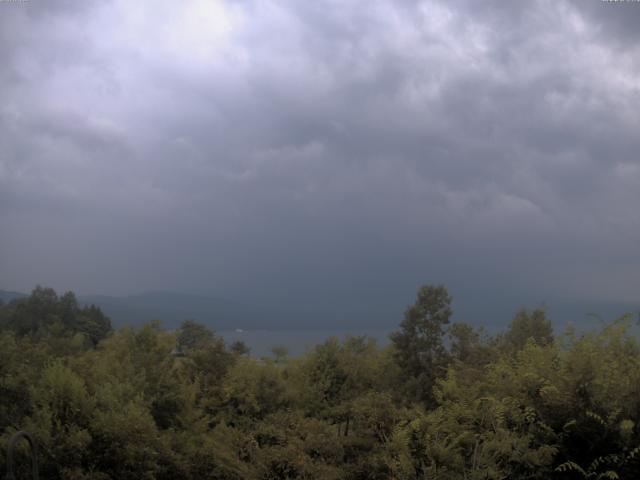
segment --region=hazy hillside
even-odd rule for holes
[[[401,317],[396,314],[385,314],[386,322],[377,316],[374,308],[346,309],[341,313],[332,311],[326,306],[301,308],[296,305],[288,305],[280,310],[240,303],[214,297],[170,292],[151,292],[121,297],[97,295],[78,296],[81,303],[98,305],[112,320],[114,326],[137,325],[152,319],[160,319],[166,328],[177,328],[183,319],[194,319],[218,331],[241,329],[246,330],[287,330],[358,329],[375,331],[391,327]],[[519,308],[545,305],[550,318],[559,332],[570,322],[581,328],[587,329],[599,326],[602,320],[610,321],[625,313],[638,311],[638,304],[619,304],[600,302],[581,302],[563,299],[553,301],[506,306],[470,304],[478,308],[461,308],[454,310],[452,319],[457,322],[469,322],[475,325],[483,325],[490,331],[500,330],[507,324]]]
[[[83,303],[93,303],[97,305],[110,317],[115,326],[128,324],[137,325],[152,319],[160,319],[166,328],[176,328],[183,319],[193,319],[203,323],[217,330],[263,328],[267,327],[274,328],[283,327],[285,323],[275,312],[222,299],[203,296],[170,292],[150,292],[142,294],[120,297],[98,295],[80,296],[79,300]]]
[[[256,306],[209,296],[170,292],[149,292],[140,294],[124,296],[90,295],[79,295],[78,299],[81,304],[98,306],[109,316],[116,327],[127,325],[140,325],[149,320],[159,319],[167,329],[177,328],[183,319],[194,319],[218,331],[249,330],[269,331],[282,330],[319,330],[328,329],[376,332],[388,329],[397,321],[399,315],[382,311],[374,306],[350,309],[344,306],[328,305],[302,307],[292,304],[280,309]],[[580,302],[563,299],[548,302],[531,302],[520,305],[497,305],[480,301],[472,301],[454,310],[453,321],[485,326],[490,332],[500,330],[506,325],[518,308],[545,305],[551,320],[559,332],[570,322],[582,329],[596,328],[602,321],[610,321],[625,313],[638,312],[640,306],[636,304],[620,304],[600,302]],[[6,303],[14,299],[25,297],[26,293],[0,290],[0,299]]]
[[[14,299],[26,297],[27,295],[23,293],[10,291],[0,290],[0,300],[3,302],[9,302]]]
[[[165,328],[177,328],[183,319],[193,319],[217,330],[284,328],[292,325],[286,316],[270,310],[217,298],[171,292],[149,292],[141,294],[120,297],[103,295],[78,295],[78,303],[86,305],[94,304],[101,308],[111,319],[114,326],[133,325],[140,325],[149,320],[161,320]],[[0,290],[0,299],[5,303],[28,296],[26,293]]]

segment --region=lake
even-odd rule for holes
[[[380,346],[386,345],[389,341],[388,336],[391,330],[285,330],[279,331],[257,330],[223,331],[218,333],[229,343],[236,341],[243,341],[251,350],[251,355],[258,357],[271,355],[271,348],[275,346],[284,346],[288,348],[290,356],[299,356],[316,345],[322,343],[331,336],[337,337],[341,340],[348,336],[358,336],[367,335],[375,338]]]

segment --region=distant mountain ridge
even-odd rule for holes
[[[138,326],[150,320],[160,320],[165,328],[172,329],[177,328],[184,319],[192,319],[202,323],[216,330],[255,329],[269,328],[274,329],[291,327],[291,322],[287,321],[286,316],[271,310],[222,299],[200,295],[156,291],[126,296],[88,295],[77,295],[79,303],[84,305],[95,304],[109,317],[116,328],[125,325]],[[24,293],[0,290],[0,298],[6,303],[29,295]]]
[[[318,305],[289,304],[281,308],[277,306],[264,307],[232,301],[211,296],[161,291],[152,291],[144,293],[124,296],[92,295],[78,295],[79,302],[84,305],[95,304],[109,317],[116,328],[127,325],[138,326],[150,320],[160,320],[164,328],[171,329],[177,328],[184,319],[193,319],[217,331],[252,330],[318,330],[327,329],[390,330],[397,327],[402,318],[401,309],[386,311],[374,305],[349,310],[345,305],[336,305],[329,302]],[[633,312],[640,324],[639,304],[608,302],[580,301],[573,299],[556,299],[547,303],[550,318],[557,333],[561,332],[569,321],[582,328],[596,327],[602,323],[597,316],[607,323],[625,312]],[[523,302],[518,305],[494,305],[490,302],[469,302],[462,304],[454,304],[453,322],[466,322],[476,326],[483,325],[489,332],[503,330],[520,307],[537,308],[539,303]],[[29,295],[21,292],[0,290],[0,300],[6,303]]]
[[[19,292],[0,290],[0,300],[6,303],[7,303],[15,299],[22,298],[23,298],[29,295]]]
[[[121,297],[98,295],[79,296],[79,301],[86,304],[92,303],[100,307],[112,320],[114,326],[131,325],[139,325],[150,320],[161,320],[164,327],[172,329],[178,327],[183,320],[190,319],[200,322],[216,330],[243,329],[249,329],[284,326],[282,320],[276,312],[223,299],[199,295],[170,292],[149,292],[146,293]]]

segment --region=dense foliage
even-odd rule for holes
[[[290,358],[285,347],[274,347],[274,358],[253,359],[243,344],[228,345],[209,328],[188,320],[177,333],[163,330],[158,322],[114,331],[98,307],[80,307],[72,292],[59,296],[51,289],[37,287],[29,297],[0,306],[0,448],[3,452],[11,435],[21,428],[31,432],[40,446],[42,478],[75,480],[140,479],[454,479],[637,478],[640,474],[640,349],[630,318],[623,318],[595,332],[580,334],[569,330],[556,338],[543,310],[519,312],[504,333],[492,336],[465,324],[449,324],[452,299],[442,285],[422,287],[388,347],[380,348],[370,337],[330,338],[301,357]]]

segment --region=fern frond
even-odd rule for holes
[[[594,420],[600,424],[604,427],[608,426],[607,425],[605,421],[601,416],[596,413],[592,411],[586,411],[585,413],[587,417],[588,417]]]
[[[584,469],[576,463],[571,461],[568,461],[563,463],[556,467],[555,471],[560,472],[569,472],[571,471],[578,472],[585,478],[589,477],[588,476]]]
[[[628,458],[631,459],[635,458],[639,453],[640,455],[640,446],[631,450],[628,455]]]
[[[604,479],[617,480],[620,478],[616,472],[614,471],[609,470],[609,471],[601,473],[602,474],[598,475],[597,479]]]

